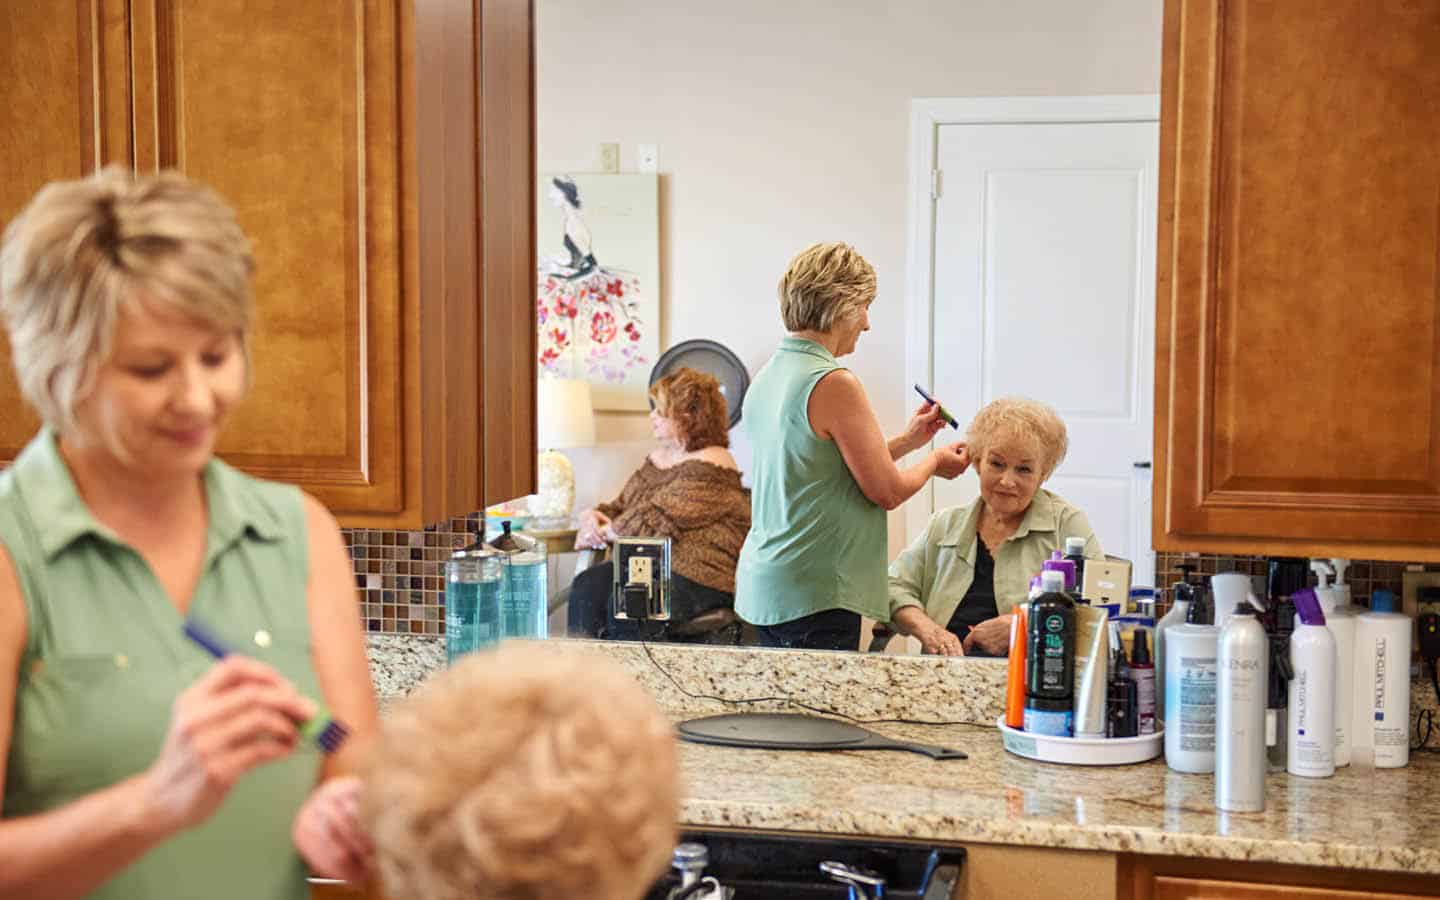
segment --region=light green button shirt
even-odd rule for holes
[[[821,344],[788,336],[757,376],[743,401],[743,419],[752,447],[752,522],[737,565],[735,610],[743,620],[758,625],[780,624],[836,607],[874,618],[886,618],[885,569],[887,554],[887,512],[864,496],[834,441],[817,437],[808,421],[808,400],[819,379],[842,367]]]
[[[3,817],[13,817],[50,810],[145,770],[159,754],[177,695],[211,667],[215,661],[183,636],[181,615],[143,558],[93,517],[78,493],[52,434],[43,430],[0,477],[0,539],[13,559],[24,595],[29,632],[20,667],[4,790]],[[306,592],[309,568],[307,531],[301,494],[293,487],[253,480],[215,459],[203,473],[208,506],[207,549],[190,610],[237,651],[275,666],[305,695],[321,697],[310,655]],[[212,818],[156,847],[89,896],[106,900],[304,900],[308,895],[304,867],[289,836],[293,818],[318,777],[319,752],[307,744],[283,760],[260,767],[241,779]]]
[[[904,606],[921,606],[929,617],[944,627],[950,620],[973,582],[977,547],[977,534],[982,500],[978,498],[968,506],[944,510],[933,516],[925,532],[913,541],[889,566],[889,595],[890,615]],[[997,612],[1003,616],[1028,597],[1029,582],[1056,549],[1063,551],[1066,537],[1086,538],[1085,557],[1093,559],[1105,558],[1099,542],[1084,513],[1055,494],[1042,488],[1038,490],[1016,532],[993,553],[995,564],[994,584]]]

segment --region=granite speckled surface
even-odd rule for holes
[[[1213,807],[1213,777],[1173,773],[1160,761],[1135,766],[1092,768],[1039,763],[1006,754],[995,729],[983,726],[875,724],[867,726],[890,737],[961,747],[971,755],[969,760],[937,762],[916,754],[877,751],[783,752],[681,744],[686,785],[683,824],[962,842],[990,843],[1440,874],[1440,757],[1416,753],[1409,767],[1396,770],[1344,768],[1332,779],[1303,779],[1276,772],[1267,779],[1267,811],[1259,814],[1222,814]],[[738,706],[687,694],[739,697],[786,696],[862,719],[897,718],[952,722],[993,722],[998,715],[1005,666],[992,662],[661,645],[646,649],[636,644],[553,641],[555,652],[600,652],[629,668],[671,716],[680,718],[738,709],[800,711],[780,701]],[[381,697],[399,697],[444,663],[443,639],[371,636],[372,668]]]

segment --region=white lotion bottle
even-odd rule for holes
[[[1233,812],[1259,812],[1265,809],[1266,741],[1266,715],[1269,680],[1269,638],[1255,614],[1264,607],[1252,595],[1243,603],[1236,605],[1219,635],[1217,658],[1218,680],[1216,701],[1215,802],[1218,809]]]
[[[1187,612],[1187,623],[1169,628],[1165,638],[1166,668],[1164,750],[1167,765],[1176,771],[1191,774],[1214,773],[1216,763],[1215,746],[1218,630],[1212,624],[1208,599],[1203,589],[1195,588]]]
[[[1327,584],[1329,576],[1335,572],[1330,563],[1317,559],[1310,562],[1320,584],[1315,591],[1320,602],[1326,623],[1336,643],[1335,723],[1336,727],[1335,764],[1337,768],[1351,765],[1351,736],[1354,731],[1352,709],[1354,689],[1354,658],[1356,615],[1348,606],[1348,588],[1343,594],[1338,587]]]
[[[1165,641],[1167,631],[1171,628],[1185,624],[1187,615],[1193,596],[1193,586],[1186,582],[1178,582],[1173,585],[1172,590],[1173,602],[1170,609],[1154,626],[1154,648],[1156,719],[1160,722],[1166,722],[1165,705],[1166,678],[1165,673],[1166,658]]]
[[[1333,776],[1335,769],[1335,715],[1336,653],[1334,637],[1327,627],[1320,601],[1314,590],[1306,588],[1291,595],[1296,609],[1297,624],[1290,638],[1290,657],[1293,674],[1289,687],[1288,707],[1289,713],[1287,755],[1287,770],[1292,775],[1317,778]]]
[[[1354,694],[1353,703],[1354,741],[1365,758],[1372,756],[1376,768],[1396,768],[1408,765],[1410,741],[1410,660],[1413,624],[1410,617],[1395,611],[1397,602],[1393,592],[1381,588],[1372,594],[1370,610],[1356,617]]]

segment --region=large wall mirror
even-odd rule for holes
[[[536,0],[539,294],[545,326],[566,328],[565,341],[542,334],[541,347],[555,351],[548,372],[593,382],[593,435],[564,451],[574,468],[576,513],[614,500],[658,445],[642,387],[615,391],[596,366],[645,371],[666,348],[698,338],[722,343],[754,377],[784,337],[775,288],[792,255],[815,241],[846,241],[875,265],[879,283],[868,330],[844,362],[860,379],[885,433],[898,434],[919,402],[910,384],[933,386],[961,426],[994,397],[1020,393],[1052,404],[1069,425],[1070,455],[1045,486],[1086,509],[1106,550],[1134,560],[1138,582],[1147,576],[1151,365],[1152,349],[1155,160],[1161,61],[1161,6],[1148,0],[986,0],[979,2],[814,0],[714,3],[691,0]],[[934,512],[974,501],[979,479],[970,473],[930,485],[887,516],[886,546],[891,560],[924,531]],[[607,306],[582,306],[564,284],[545,290],[545,259],[556,279],[580,279],[607,293]],[[748,487],[752,459],[743,422],[729,433],[731,453]],[[886,652],[919,652],[918,641],[901,639]],[[570,581],[574,555],[558,563],[562,581]],[[644,306],[622,307],[634,289],[644,294]],[[597,365],[600,343],[614,351]]]

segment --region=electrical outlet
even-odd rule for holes
[[[603,173],[612,174],[618,173],[620,169],[620,147],[619,143],[608,142],[600,144],[600,162],[599,171]]]
[[[1422,610],[1419,600],[1420,589],[1426,587],[1440,587],[1440,572],[1420,571],[1403,571],[1402,576],[1402,611],[1414,620],[1420,613],[1432,609],[1440,613],[1440,605],[1433,602],[1427,602]],[[1418,631],[1412,637],[1418,642]]]
[[[652,580],[652,560],[648,557],[638,556],[631,556],[628,562],[628,584],[650,584]]]

